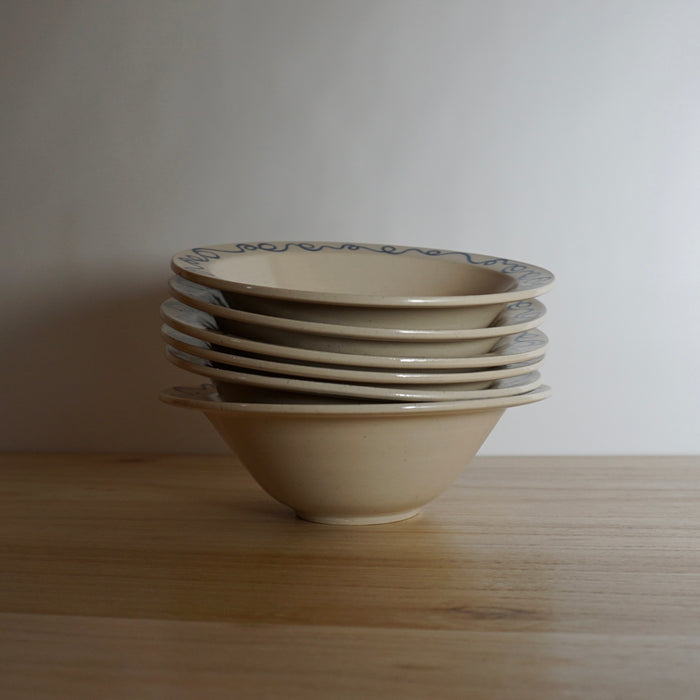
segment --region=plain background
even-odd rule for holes
[[[542,374],[556,392],[547,402],[508,411],[482,450],[482,454],[700,453],[699,323],[700,279],[700,3],[683,0],[487,0],[360,0],[28,2],[3,1],[0,11],[0,186],[2,345],[0,447],[7,450],[146,451],[227,451],[202,415],[159,405],[157,391],[174,383],[198,382],[165,361],[159,334],[158,306],[165,296],[171,254],[198,244],[283,239],[366,241],[450,248],[525,260],[554,270],[559,284],[543,299],[550,310],[544,326],[552,344]]]

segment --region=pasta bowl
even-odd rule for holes
[[[280,375],[273,375],[255,371],[247,371],[217,367],[209,361],[168,345],[167,356],[170,362],[181,369],[213,379],[220,394],[228,400],[238,391],[240,385],[269,392],[306,394],[376,401],[449,401],[461,399],[472,399],[508,396],[526,392],[537,387],[540,382],[540,375],[536,371],[475,386],[473,382],[429,385],[374,385],[345,383],[338,381],[318,381]]]
[[[238,335],[261,342],[320,351],[368,355],[392,356],[398,354],[432,357],[466,357],[489,352],[502,336],[516,334],[541,324],[545,314],[545,307],[540,301],[532,300],[516,303],[526,307],[508,309],[501,313],[493,325],[485,328],[433,329],[401,329],[366,327],[297,320],[229,308],[219,292],[174,276],[170,282],[170,290],[174,297],[185,304],[215,316],[218,328],[223,332]]]
[[[389,356],[361,355],[348,353],[319,351],[253,340],[234,333],[225,333],[219,330],[217,319],[210,314],[188,306],[171,297],[161,305],[161,316],[168,325],[186,334],[210,343],[223,351],[247,354],[257,354],[301,364],[334,366],[407,371],[462,370],[492,368],[533,360],[543,356],[548,346],[548,338],[540,329],[533,329],[513,335],[501,336],[490,352],[479,356],[438,358],[421,355],[405,355],[398,353],[404,346],[396,345],[395,350],[398,354]]]
[[[171,260],[171,267],[179,276],[223,292],[229,306],[258,313],[301,320],[371,327],[407,329],[468,329],[488,326],[507,303],[537,297],[549,290],[554,282],[554,275],[544,268],[506,258],[449,250],[368,243],[283,241],[279,242],[236,243],[197,247],[177,253]]]
[[[161,400],[171,405],[202,411],[222,438],[262,488],[277,501],[290,507],[300,518],[322,523],[345,525],[367,525],[409,519],[449,487],[470,462],[507,408],[543,400],[550,394],[549,387],[542,386],[526,394],[490,399],[414,404],[316,403],[223,401],[211,386],[172,388],[161,393]]]
[[[439,369],[420,372],[367,369],[300,362],[289,362],[267,356],[229,351],[202,339],[188,335],[164,323],[160,333],[168,345],[210,362],[212,366],[224,369],[235,369],[250,370],[275,375],[359,384],[380,385],[442,385],[468,383],[475,389],[487,388],[492,381],[520,375],[539,369],[544,361],[543,356],[526,362],[479,370],[461,370]]]

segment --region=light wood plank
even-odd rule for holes
[[[6,697],[63,698],[251,698],[440,698],[584,698],[589,700],[617,698],[696,698],[700,682],[700,638],[663,635],[620,635],[432,630],[396,630],[377,628],[160,621],[1,614],[0,619],[0,669]]]
[[[343,528],[302,522],[263,493],[229,456],[0,455],[0,697],[197,697],[196,687],[206,688],[208,697],[279,697],[285,689],[300,697],[368,697],[572,697],[698,697],[700,663],[700,459],[691,457],[535,458],[477,458],[448,492],[412,520],[383,526]],[[250,695],[230,695],[234,685]]]

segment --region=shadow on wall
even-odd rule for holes
[[[74,290],[46,289],[39,302],[29,302],[20,310],[17,318],[3,328],[0,350],[2,358],[2,420],[0,424],[0,449],[7,451],[144,452],[193,452],[225,453],[229,450],[199,412],[173,408],[160,403],[157,393],[173,384],[197,384],[204,380],[174,367],[165,359],[164,345],[160,337],[159,305],[167,297],[166,282],[156,285],[114,289],[114,285],[92,287],[89,293]]]

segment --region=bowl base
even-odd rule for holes
[[[387,514],[348,516],[333,516],[319,515],[296,511],[296,516],[301,519],[312,522],[324,524],[339,525],[370,525],[390,523],[405,520],[414,517],[420,512],[420,508],[405,511]]]

